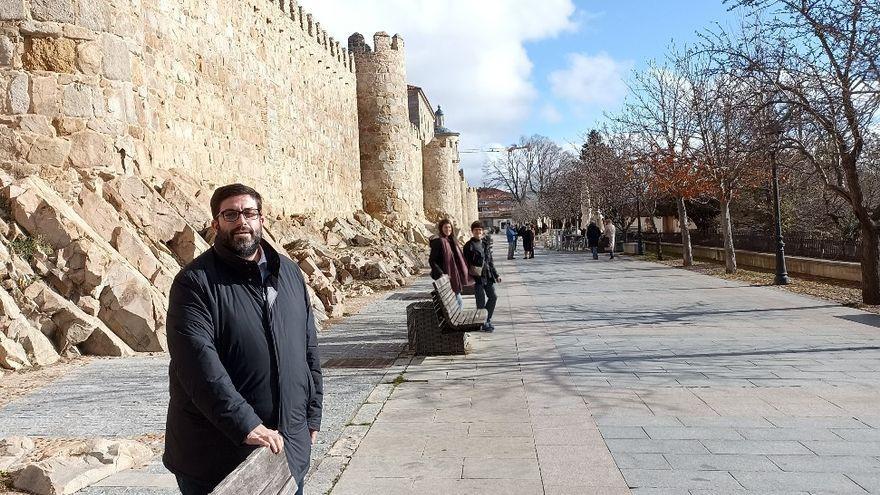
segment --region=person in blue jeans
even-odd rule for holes
[[[586,230],[587,244],[591,251],[594,260],[598,260],[598,253],[599,241],[602,233],[595,221],[591,221],[589,225]]]
[[[494,266],[491,248],[492,242],[491,237],[485,237],[481,222],[477,221],[471,224],[472,237],[465,245],[463,249],[464,258],[468,266],[468,270],[474,281],[476,305],[480,309],[486,309],[488,314],[487,320],[482,329],[486,332],[494,332],[494,326],[491,321],[497,301],[497,296],[494,283],[502,281]]]

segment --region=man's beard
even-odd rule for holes
[[[249,258],[257,251],[262,237],[261,232],[261,225],[254,229],[242,226],[233,230],[227,231],[220,229],[217,233],[216,242],[219,242],[237,256],[243,258]],[[252,234],[249,236],[235,237],[235,233],[247,233]]]

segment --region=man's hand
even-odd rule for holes
[[[499,283],[503,280],[501,278],[500,276],[496,278],[496,282]]]
[[[264,447],[269,447],[274,454],[277,454],[283,450],[283,438],[276,430],[272,430],[267,428],[261,424],[248,434],[244,443],[250,445]]]
[[[311,443],[313,446],[316,442],[318,431],[318,430],[309,429],[310,435]]]

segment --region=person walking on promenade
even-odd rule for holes
[[[530,259],[534,258],[534,249],[535,227],[528,223],[524,228],[522,235],[523,239],[523,247],[525,254],[523,259]]]
[[[257,191],[238,183],[217,188],[211,199],[212,225],[218,235],[212,247],[179,271],[170,290],[167,326],[170,389],[163,463],[176,477],[179,488],[183,495],[207,495],[256,448],[267,447],[275,454],[283,452],[302,495],[302,485],[309,466],[311,450],[321,426],[323,386],[315,323],[304,278],[297,264],[262,239],[262,198]]]
[[[604,236],[607,240],[608,250],[610,254],[610,259],[614,259],[614,253],[616,232],[616,228],[610,218],[606,218],[604,221]]]
[[[494,326],[491,322],[497,299],[494,284],[500,280],[494,266],[491,250],[491,237],[485,237],[481,222],[477,221],[471,224],[472,237],[464,246],[463,251],[465,260],[468,264],[468,269],[475,282],[475,296],[477,308],[487,310],[488,315],[487,320],[482,329],[486,332],[494,332]]]
[[[459,245],[453,234],[453,225],[449,219],[442,219],[437,225],[439,236],[431,239],[429,243],[430,248],[429,263],[431,270],[431,277],[435,280],[445,274],[449,276],[451,286],[456,298],[459,308],[463,308],[463,301],[461,295],[463,287],[472,285],[472,281],[469,275],[467,265]]]
[[[509,223],[506,228],[506,235],[508,244],[508,248],[507,259],[512,261],[514,258],[517,242],[518,234],[512,223]]]
[[[599,240],[602,234],[602,233],[595,221],[591,221],[589,225],[586,230],[587,244],[591,251],[594,260],[599,260],[598,254]]]

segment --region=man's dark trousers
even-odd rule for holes
[[[477,308],[482,309],[486,309],[488,313],[487,323],[490,323],[493,315],[497,300],[496,292],[494,287],[494,283],[483,283],[477,282],[475,285],[475,296]]]

